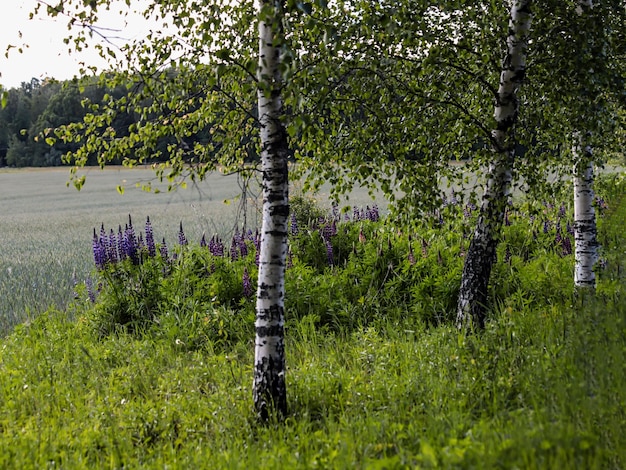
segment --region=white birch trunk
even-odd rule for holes
[[[476,228],[466,257],[463,271],[457,309],[457,324],[458,328],[484,325],[489,279],[495,257],[507,202],[510,192],[512,166],[514,155],[514,126],[517,120],[519,106],[517,96],[517,91],[524,79],[526,67],[526,52],[532,17],[530,9],[532,0],[516,0],[510,9],[509,32],[507,38],[507,52],[502,65],[502,69],[494,113],[496,127],[492,132],[492,139],[495,155],[490,165]]]
[[[593,204],[594,200],[593,182],[594,180],[592,154],[592,149],[583,142],[581,135],[577,132],[574,137],[573,154],[576,162],[573,169],[574,199],[574,220],[575,256],[574,283],[576,288],[586,288],[595,289],[596,283],[594,268],[598,258],[598,251],[597,232],[595,212]],[[592,0],[579,0],[577,10],[578,15],[581,16],[593,7]]]
[[[256,307],[255,338],[255,356],[253,390],[254,406],[259,418],[265,422],[271,415],[284,416],[287,410],[285,375],[284,327],[284,279],[287,255],[288,214],[288,169],[287,164],[288,150],[287,135],[282,121],[283,111],[281,96],[280,49],[284,42],[284,35],[282,27],[282,1],[259,0],[259,58],[258,79],[259,83],[258,100],[261,145],[263,206]]]
[[[574,167],[574,220],[575,258],[574,281],[576,288],[589,288],[594,289],[596,284],[594,268],[598,258],[598,249],[596,219],[595,215],[593,183],[594,179],[593,163],[590,159],[591,155],[591,147],[586,147],[584,151],[587,157],[579,160]],[[575,146],[574,151],[576,158],[580,158],[578,150]]]

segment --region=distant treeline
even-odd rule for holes
[[[0,166],[19,167],[35,166],[40,167],[63,165],[62,156],[68,152],[77,149],[78,143],[64,143],[59,139],[52,145],[46,142],[46,135],[50,135],[53,129],[69,123],[82,121],[89,109],[86,103],[98,105],[107,97],[120,98],[129,93],[127,87],[121,85],[113,89],[102,86],[94,79],[93,83],[78,83],[71,81],[64,82],[49,80],[41,81],[33,77],[29,82],[22,82],[21,87],[9,89],[6,106],[0,109]],[[137,121],[137,117],[132,113],[117,113],[112,124],[118,135],[125,135],[129,126]],[[167,146],[170,140],[164,137],[159,144],[160,158],[152,161],[167,159]],[[196,140],[204,141],[208,138],[201,133],[187,138],[185,144],[191,146]],[[98,165],[94,154],[86,164],[90,165]],[[113,164],[122,163],[114,160]]]

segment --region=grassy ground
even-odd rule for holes
[[[601,222],[600,235],[607,267],[600,273],[598,296],[552,296],[549,283],[540,285],[543,292],[522,291],[526,298],[504,300],[483,333],[465,336],[446,324],[428,326],[409,315],[405,320],[390,309],[371,312],[376,318],[367,326],[336,330],[317,327],[314,315],[305,315],[287,326],[289,416],[285,423],[259,426],[254,421],[250,387],[252,375],[252,341],[246,338],[225,345],[207,341],[199,347],[188,347],[185,330],[177,329],[177,336],[132,335],[122,332],[101,338],[94,335],[85,315],[92,308],[79,302],[68,312],[51,311],[20,327],[0,342],[0,468],[547,468],[623,469],[626,465],[626,316],[624,260],[626,204],[615,197]],[[571,275],[571,265],[549,255],[530,260],[537,278],[556,280]],[[518,268],[522,260],[514,254],[508,269]]]
[[[87,183],[80,192],[66,185],[69,175],[68,168],[17,170],[0,170],[0,199],[3,207],[0,214],[0,337],[16,324],[52,306],[63,309],[71,298],[75,281],[82,283],[92,268],[91,241],[93,228],[123,226],[131,213],[136,226],[142,227],[147,217],[159,228],[159,233],[172,243],[176,239],[180,221],[191,240],[198,241],[203,233],[227,236],[244,223],[244,212],[241,197],[241,180],[236,176],[210,175],[204,182],[168,194],[165,184],[154,184],[164,191],[158,194],[147,193],[136,187],[136,183],[145,183],[155,178],[151,169],[127,169],[112,167],[103,171],[98,169],[87,170]],[[247,199],[247,225],[253,227],[258,223],[258,185],[252,184]],[[372,203],[365,191],[352,194],[351,202],[357,206]],[[126,187],[122,196],[116,190],[118,184]],[[329,198],[325,192],[318,196],[323,203]]]

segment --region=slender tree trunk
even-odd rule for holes
[[[459,328],[475,326],[484,327],[489,278],[496,256],[496,252],[511,184],[511,173],[515,147],[514,128],[518,114],[518,106],[517,92],[525,76],[528,37],[532,19],[531,8],[532,0],[516,0],[511,8],[507,41],[507,52],[503,61],[494,114],[497,127],[491,132],[495,156],[489,168],[478,220],[465,260],[457,308],[457,324]]]
[[[258,101],[261,141],[263,206],[256,311],[255,363],[254,368],[253,394],[254,406],[260,420],[265,421],[272,415],[283,417],[287,410],[285,373],[284,326],[284,302],[285,288],[284,279],[286,263],[289,206],[288,201],[288,147],[287,136],[283,122],[283,107],[281,97],[280,49],[284,42],[282,23],[283,10],[281,1],[259,0],[259,59],[258,78],[259,82]]]
[[[574,284],[576,288],[588,288],[595,289],[595,276],[594,267],[598,257],[598,249],[595,210],[593,204],[594,197],[593,184],[594,179],[593,166],[590,147],[585,147],[584,152],[586,158],[580,158],[578,148],[574,147],[575,156],[580,159],[574,166],[574,221],[575,257]]]
[[[584,143],[581,136],[577,131],[574,137],[573,154],[576,162],[573,169],[574,197],[574,222],[575,256],[574,283],[576,288],[584,288],[595,289],[596,283],[594,267],[598,257],[598,249],[596,219],[593,203],[594,198],[593,183],[594,179],[592,153],[592,148]],[[579,0],[577,10],[578,15],[581,16],[589,11],[593,6],[592,0]]]

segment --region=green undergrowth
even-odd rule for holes
[[[332,267],[314,239],[319,232],[300,227],[288,273],[287,375],[289,414],[284,423],[261,426],[255,422],[251,396],[253,299],[245,295],[240,276],[248,268],[253,276],[254,255],[214,266],[222,281],[214,285],[204,269],[216,260],[196,247],[182,247],[169,273],[158,263],[116,267],[136,275],[132,300],[114,296],[104,278],[95,304],[80,298],[65,312],[52,310],[20,326],[0,343],[0,468],[599,468],[626,467],[626,314],[624,260],[626,204],[621,197],[624,188],[614,184],[605,187],[608,204],[601,217],[600,240],[604,246],[596,296],[574,293],[570,286],[573,260],[555,240],[558,207],[541,209],[532,221],[529,207],[511,211],[491,289],[492,309],[485,330],[473,335],[460,334],[452,327],[453,300],[462,265],[463,233],[473,222],[448,219],[411,231],[393,229],[384,222],[361,221],[337,224]],[[552,223],[544,234],[542,210]],[[208,295],[192,287],[199,278]],[[144,288],[154,296],[149,302],[140,295]],[[565,233],[567,214],[561,216],[561,231]]]

